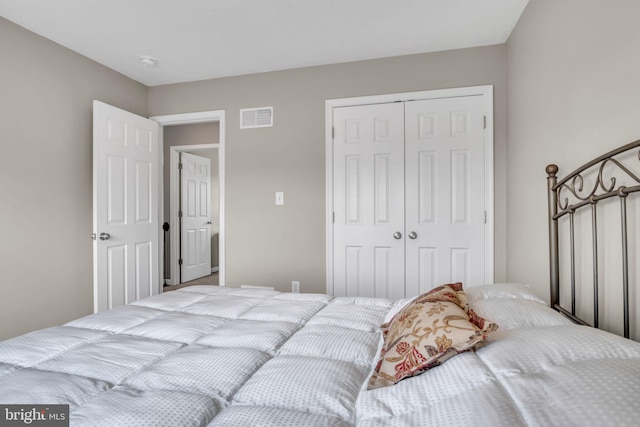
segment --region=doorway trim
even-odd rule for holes
[[[219,286],[225,286],[225,275],[226,271],[225,264],[226,256],[225,245],[225,110],[215,110],[149,117],[160,124],[159,137],[158,135],[160,150],[164,151],[163,130],[164,126],[169,126],[213,122],[219,122],[219,143],[171,147],[179,150],[170,150],[169,162],[171,162],[175,152],[175,167],[177,171],[177,155],[179,151],[218,148],[219,199]],[[177,207],[175,207],[175,219],[174,216],[175,194],[177,194],[177,176],[174,172],[172,163],[170,163],[170,218],[171,224],[177,224]],[[176,250],[172,250],[170,264],[171,284],[177,284],[178,259]],[[170,230],[172,249],[179,243],[179,238],[173,234],[178,231],[175,225]],[[164,191],[163,181],[160,177],[160,207],[164,205],[163,197]],[[160,255],[160,271],[164,271],[164,257]],[[162,214],[162,222],[167,221]],[[163,158],[162,165],[168,160]],[[160,230],[161,236],[164,231]]]
[[[326,229],[326,293],[333,295],[334,290],[333,275],[334,271],[333,258],[334,254],[333,229],[334,214],[333,193],[333,108],[387,103],[480,95],[483,96],[484,108],[486,119],[485,138],[489,143],[485,145],[485,181],[486,185],[485,202],[486,211],[485,244],[485,268],[490,272],[489,277],[492,283],[495,272],[494,259],[494,208],[494,134],[493,93],[493,85],[478,86],[432,90],[335,99],[325,100],[325,139],[326,215],[325,219]]]

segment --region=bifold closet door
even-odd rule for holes
[[[334,108],[334,214],[333,281],[335,296],[374,296],[394,299],[418,295],[442,284],[462,281],[466,286],[486,283],[487,265],[485,258],[486,197],[484,110],[484,98],[479,95],[338,108]]]
[[[335,214],[333,259],[334,271],[334,295],[339,296],[375,296],[395,299],[404,297],[404,239],[404,105],[400,103],[335,108],[333,120],[334,126],[334,207]]]
[[[485,282],[485,166],[484,109],[482,95],[406,102],[405,109],[406,125],[405,160],[406,182],[406,290],[408,296],[423,293],[441,284],[461,281],[466,285],[478,285]]]

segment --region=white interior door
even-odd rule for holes
[[[408,295],[418,295],[442,284],[460,281],[469,286],[486,283],[493,278],[487,276],[485,257],[485,223],[486,219],[485,194],[485,166],[484,109],[482,96],[468,96],[407,102],[405,107],[406,127],[406,233],[406,286]]]
[[[211,203],[210,199],[211,171],[211,161],[206,158],[187,153],[181,153],[181,261],[181,281],[184,282],[196,279],[211,274]]]
[[[334,204],[335,212],[334,235],[334,295],[339,296],[370,296],[400,298],[404,296],[404,110],[402,102],[388,104],[335,108],[333,120],[335,129],[334,142]]]
[[[93,145],[94,159],[93,170],[94,192],[94,311],[100,311],[131,302],[159,292],[159,269],[158,260],[159,224],[158,212],[159,200],[159,176],[158,123],[94,100]]]
[[[493,278],[492,239],[487,235],[488,199],[490,181],[486,169],[487,145],[493,142],[485,139],[485,103],[484,94],[333,108],[333,205],[334,211],[333,236],[333,291],[336,296],[350,295],[387,297],[393,299],[417,295],[445,283],[460,281],[469,286],[492,282]]]

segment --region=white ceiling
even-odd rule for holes
[[[504,43],[507,39],[529,0],[0,0],[1,16],[149,86],[325,64]],[[158,65],[153,68],[143,67],[139,60],[144,54],[158,59]]]

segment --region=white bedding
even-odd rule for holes
[[[128,306],[82,318],[59,327],[41,330],[0,343],[0,404],[70,404],[72,426],[359,426],[478,425],[495,426],[640,425],[640,344],[595,329],[574,325],[521,287],[507,284],[466,289],[472,307],[478,314],[497,323],[501,328],[473,352],[462,353],[437,368],[389,387],[366,390],[367,380],[377,359],[381,341],[379,326],[405,303],[373,298],[334,298],[328,295],[279,293],[275,291],[204,286],[195,286],[141,300]]]

